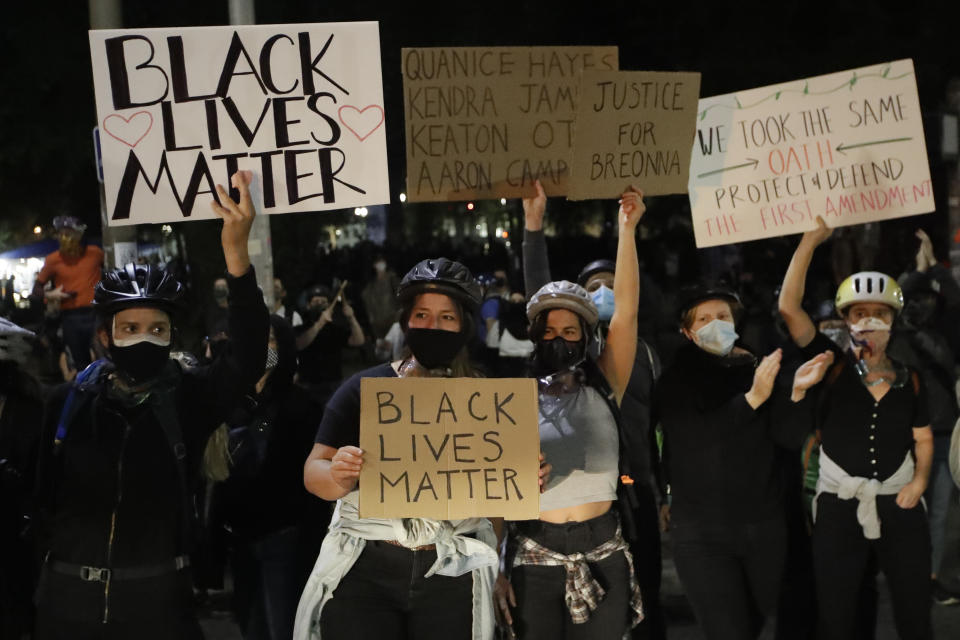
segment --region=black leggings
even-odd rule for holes
[[[427,578],[423,576],[437,559],[436,551],[414,551],[379,541],[368,541],[362,553],[323,608],[320,621],[322,638],[361,640],[470,640],[473,618],[473,573],[455,577],[436,575]]]
[[[786,548],[786,529],[783,520],[777,519],[758,523],[740,524],[675,523],[671,529],[675,562],[681,583],[705,635],[710,640],[740,640],[756,637],[762,628],[765,617],[775,616]]]
[[[857,619],[857,602],[871,558],[876,557],[878,567],[885,574],[890,591],[896,628],[900,638],[926,640],[932,636],[931,626],[930,539],[926,515],[921,505],[905,510],[896,505],[894,495],[877,496],[877,506],[881,524],[881,537],[875,541],[866,539],[856,517],[857,499],[841,500],[834,494],[823,493],[819,496],[817,518],[812,540],[820,622],[820,639],[853,637]]]
[[[630,593],[628,565],[624,553],[616,553],[596,563],[589,563],[590,572],[607,594],[585,623],[574,625],[565,602],[566,569],[561,566],[522,565],[512,568],[511,581],[517,600],[517,606],[513,611],[514,630],[520,640],[620,640],[628,628],[632,612],[629,607]],[[615,510],[585,522],[555,524],[538,521],[527,521],[519,524],[520,532],[547,548],[565,555],[588,552],[612,538],[615,534],[618,523]]]

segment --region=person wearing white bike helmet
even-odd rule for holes
[[[793,406],[784,416],[799,435],[816,429],[821,439],[818,478],[814,507],[815,522],[812,541],[821,638],[850,638],[855,632],[858,614],[855,604],[871,557],[875,557],[889,585],[897,630],[901,638],[931,638],[930,534],[921,498],[928,484],[933,454],[933,440],[925,388],[918,374],[886,354],[892,326],[903,305],[903,294],[893,278],[875,271],[858,272],[845,279],[838,288],[835,300],[837,311],[849,329],[851,346],[844,351],[817,329],[801,305],[806,275],[815,248],[830,236],[831,231],[820,218],[816,229],[803,234],[784,279],[778,306],[794,342],[814,363],[795,374],[792,396]]]

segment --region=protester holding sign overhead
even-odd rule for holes
[[[255,213],[248,189],[249,175],[238,171],[232,181],[240,195],[239,204],[218,187],[219,202],[212,210],[223,219],[221,242],[228,272],[230,338],[235,348],[209,366],[185,369],[169,358],[176,315],[184,287],[162,268],[130,264],[103,277],[93,296],[99,322],[97,337],[110,356],[93,364],[72,383],[55,390],[49,402],[43,427],[38,464],[38,499],[40,515],[40,547],[45,554],[37,601],[36,639],[134,638],[179,640],[203,637],[193,609],[192,581],[188,570],[195,516],[191,498],[208,437],[226,419],[244,391],[262,376],[267,356],[268,314],[248,258],[248,240]]]
[[[497,580],[496,605],[504,621],[512,626],[520,638],[582,638],[618,640],[643,617],[640,593],[632,568],[632,559],[622,533],[617,507],[621,465],[619,409],[633,366],[637,341],[638,263],[634,230],[645,210],[641,192],[631,187],[622,197],[619,215],[618,276],[614,285],[616,304],[604,345],[598,332],[599,313],[589,294],[577,284],[561,281],[545,284],[530,299],[526,312],[531,323],[530,336],[535,345],[532,367],[539,380],[541,446],[554,471],[541,498],[539,519],[512,523],[508,547],[509,577],[502,573]]]
[[[480,302],[480,288],[467,268],[457,262],[440,258],[421,261],[404,276],[398,289],[402,328],[411,355],[403,360],[377,366],[354,375],[340,386],[328,403],[304,469],[304,482],[308,490],[326,500],[338,500],[336,513],[298,607],[294,639],[341,638],[373,639],[490,638],[493,634],[492,589],[498,561],[494,529],[489,520],[477,517],[454,521],[414,518],[396,519],[360,518],[358,481],[366,452],[359,450],[360,388],[363,377],[445,376],[473,377],[466,344],[475,333],[475,318]]]
[[[659,594],[662,569],[658,500],[653,479],[656,462],[656,445],[650,423],[651,401],[654,383],[661,370],[660,362],[656,352],[646,341],[638,336],[634,364],[620,407],[621,426],[623,435],[621,454],[628,462],[632,489],[637,498],[637,504],[631,511],[634,535],[626,535],[634,563],[634,569],[641,591],[644,609],[644,620],[632,631],[632,637],[654,639],[665,638],[666,630]],[[523,251],[524,278],[527,291],[536,291],[551,280],[543,220],[546,208],[546,195],[538,181],[537,196],[523,200],[525,221]],[[586,289],[598,311],[600,334],[605,337],[616,307],[615,284],[616,263],[612,260],[598,259],[585,265],[578,276],[577,283]],[[645,310],[642,297],[638,314],[638,327]],[[652,282],[640,281],[641,297]]]
[[[860,272],[847,277],[836,292],[836,309],[850,332],[851,346],[844,352],[816,328],[801,306],[807,272],[815,249],[832,233],[820,217],[817,228],[803,235],[785,276],[778,305],[794,343],[806,353],[833,363],[823,382],[824,372],[803,387],[795,382],[789,411],[783,412],[798,435],[816,429],[821,438],[814,527],[812,541],[821,639],[848,638],[854,634],[857,610],[854,606],[873,554],[887,579],[899,637],[924,639],[931,638],[931,542],[925,507],[920,501],[928,485],[933,459],[933,440],[926,387],[916,372],[887,355],[892,325],[903,308],[903,295],[895,280],[879,272]]]

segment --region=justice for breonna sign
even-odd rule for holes
[[[388,203],[389,199],[378,25],[374,22],[273,25],[89,31],[109,225],[169,222],[215,217],[209,206],[217,184],[230,185],[229,177],[238,169],[251,169],[256,176],[252,192],[259,211],[266,213],[313,211]]]

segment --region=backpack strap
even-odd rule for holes
[[[54,439],[54,446],[58,447],[66,437],[70,424],[89,399],[89,393],[90,387],[100,382],[100,378],[108,361],[104,359],[99,359],[87,366],[82,372],[78,373],[71,385],[61,411]]]
[[[189,552],[192,544],[193,524],[194,520],[197,516],[189,480],[187,464],[187,451],[177,410],[176,391],[180,385],[169,385],[153,394],[151,398],[151,408],[164,434],[170,450],[174,456],[177,468],[182,503],[181,524],[181,534],[185,552]]]
[[[587,376],[586,382],[597,390],[605,400],[607,405],[613,416],[617,427],[620,453],[618,462],[619,480],[617,484],[617,505],[619,509],[623,535],[627,541],[637,541],[639,532],[634,515],[640,504],[638,499],[627,452],[630,447],[623,426],[623,418],[612,387],[599,369],[592,361],[588,360],[589,364],[585,367]]]

